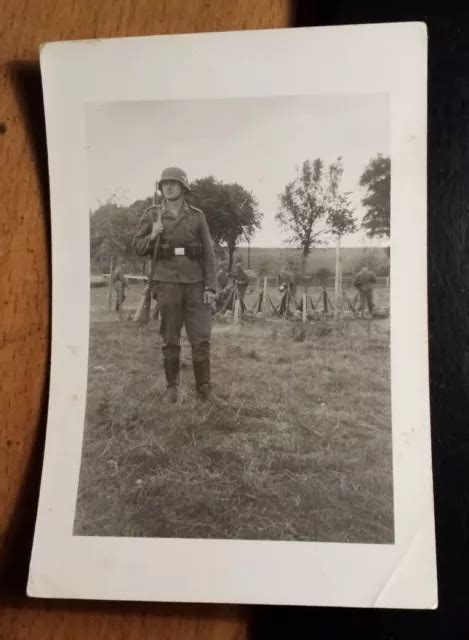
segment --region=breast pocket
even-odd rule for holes
[[[185,244],[189,244],[194,242],[199,241],[199,230],[198,232],[199,227],[197,219],[192,216],[186,220],[184,225],[181,230],[183,233],[184,238],[183,243]]]

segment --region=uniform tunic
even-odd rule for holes
[[[165,359],[178,359],[180,352],[180,336],[183,323],[192,346],[192,356],[194,361],[204,361],[210,357],[211,310],[204,302],[204,289],[215,290],[215,258],[209,229],[203,212],[183,201],[179,214],[175,217],[171,216],[163,205],[158,205],[161,209],[163,228],[160,238],[160,245],[167,244],[180,248],[195,243],[201,243],[201,258],[192,259],[186,255],[174,255],[168,258],[163,258],[159,255],[154,263],[152,282],[153,293],[157,300],[161,318],[160,331],[163,338],[163,354]],[[136,254],[142,257],[153,255],[155,240],[151,239],[152,224],[157,218],[157,207],[149,207],[141,217],[133,243]]]
[[[237,267],[235,271],[235,278],[239,295],[241,302],[243,308],[244,306],[244,301],[245,293],[249,284],[249,278],[247,274],[242,267]]]
[[[167,259],[158,258],[155,265],[153,276],[153,281],[177,283],[190,283],[203,282],[206,289],[216,290],[215,265],[215,258],[212,241],[206,220],[202,211],[184,201],[176,219],[167,212],[164,205],[158,205],[162,215],[161,219],[164,228],[160,238],[160,246],[165,243],[170,243],[175,247],[181,247],[193,243],[202,243],[202,255],[200,260],[193,260],[185,255],[177,255]],[[134,249],[136,254],[142,257],[152,255],[155,240],[151,240],[152,224],[157,220],[157,207],[151,207],[144,212],[140,220],[134,240]]]
[[[373,284],[376,283],[376,276],[371,270],[364,268],[357,275],[354,281],[354,286],[358,289],[360,298],[359,309],[360,311],[364,312],[366,306],[368,306],[369,313],[371,314],[373,310]]]
[[[111,282],[114,289],[116,293],[116,301],[115,310],[120,311],[123,303],[126,297],[125,294],[125,290],[128,286],[128,282],[123,272],[121,267],[116,267],[113,272],[111,276]]]
[[[219,269],[216,276],[218,288],[221,290],[225,289],[229,283],[228,276],[227,272],[223,269]]]

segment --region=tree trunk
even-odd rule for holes
[[[309,253],[309,251],[307,251],[304,249],[303,249],[301,261],[301,275],[302,279],[304,278],[305,274],[306,267],[306,263]]]
[[[306,264],[307,259],[309,254],[309,250],[303,249],[302,253],[301,262],[301,279],[306,290],[305,278]]]
[[[233,263],[233,258],[236,246],[237,245],[232,244],[228,244],[228,250],[229,258],[228,271],[229,273],[232,271]]]
[[[114,265],[114,261],[112,256],[111,255],[110,264],[109,280],[108,301],[108,308],[110,312],[112,308],[112,277]]]
[[[339,319],[341,314],[342,300],[342,289],[341,266],[341,250],[340,235],[338,235],[336,241],[336,252],[335,275],[335,292],[334,315],[334,319]]]

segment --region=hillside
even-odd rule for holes
[[[290,262],[299,266],[301,257],[301,250],[283,247],[277,248],[271,248],[251,247],[248,261],[248,247],[239,247],[236,254],[241,260],[244,266],[258,272],[260,268],[264,273],[274,275],[278,273],[282,267]],[[342,259],[343,273],[354,272],[364,260],[370,260],[373,268],[384,267],[388,261],[386,249],[377,247],[371,248],[349,247],[342,249],[341,255]],[[306,274],[314,273],[323,268],[329,269],[333,272],[335,268],[335,248],[314,248],[307,261],[306,268]]]

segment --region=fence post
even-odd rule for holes
[[[267,277],[264,277],[264,281],[263,300],[263,310],[264,320],[266,316],[267,302]]]
[[[303,292],[302,314],[302,317],[303,323],[306,323],[306,316],[307,308],[306,310],[307,304],[307,294]]]
[[[240,302],[239,298],[236,298],[234,308],[234,324],[237,325],[239,324],[240,306]]]
[[[342,280],[341,257],[341,248],[340,235],[338,235],[336,239],[336,256],[335,269],[335,289],[334,312],[334,320],[338,320],[341,316],[342,306]]]

